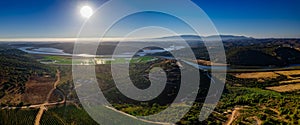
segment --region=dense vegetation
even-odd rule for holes
[[[43,116],[41,121],[41,125],[80,125],[97,125],[97,123],[82,109],[80,109],[74,106],[70,105],[71,106],[66,106],[53,108],[48,110]]]
[[[227,85],[228,91],[224,93],[216,111],[223,112],[234,107],[241,106],[248,106],[250,107],[245,107],[245,111],[243,112],[241,117],[235,123],[242,123],[246,121],[250,122],[248,118],[255,116],[262,120],[264,124],[300,124],[300,106],[299,101],[300,103],[300,98],[296,92],[288,93],[280,93],[262,89],[256,88],[234,87]]]
[[[276,55],[287,64],[299,64],[300,62],[300,51],[294,49],[289,47],[280,47],[282,48],[277,48],[275,51]]]
[[[97,124],[83,109],[79,109],[74,106],[70,105],[72,106],[67,106],[52,108],[46,111],[43,115],[40,124],[43,125],[97,125]],[[34,109],[26,110],[15,109],[13,110],[0,110],[0,124],[3,125],[30,125],[34,124],[34,123],[38,110]]]
[[[236,52],[232,52],[229,54],[227,54],[227,62],[232,65],[245,66],[282,66],[283,64],[283,62],[275,57],[272,56],[262,52],[253,50],[238,50],[238,49],[234,51]]]
[[[1,110],[0,108],[0,124],[3,125],[29,125],[34,124],[35,117],[38,111],[39,110],[17,110],[19,109],[11,110]]]
[[[298,64],[299,62],[299,55],[300,51],[296,50],[300,47],[299,40],[300,39],[253,39],[251,40],[238,40],[224,41],[224,44],[228,63],[232,65],[253,66],[278,66],[276,67],[287,66],[293,64]]]

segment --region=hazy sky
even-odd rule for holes
[[[300,38],[300,0],[194,0],[195,3],[204,10],[213,22],[220,34],[225,34],[242,35],[254,37],[296,37]],[[41,38],[64,37],[76,37],[81,25],[85,22],[86,18],[83,18],[80,14],[80,8],[85,5],[88,5],[95,9],[103,4],[106,0],[92,0],[94,1],[74,0],[0,0],[0,38]],[[174,28],[181,29],[183,34],[191,34],[191,32],[178,22],[174,20],[172,24],[162,21],[164,20],[168,20],[170,17],[153,13],[143,13],[145,14],[134,15],[128,22],[132,22],[136,25],[146,22],[142,20],[146,20],[149,22],[156,22],[151,24],[167,25]],[[133,27],[131,23],[123,25],[121,30],[116,30],[110,35],[118,37],[118,33],[129,31]],[[162,0],[162,4],[168,6],[168,2]],[[195,19],[198,17],[190,17]],[[159,21],[154,21],[159,18]]]

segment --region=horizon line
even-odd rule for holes
[[[103,38],[93,37],[86,37],[82,38],[72,37],[26,37],[20,38],[22,37],[10,38],[0,38],[0,42],[75,42],[78,40],[80,40],[93,41],[102,39],[102,41],[113,41],[132,40],[139,40],[154,39],[168,37],[173,37],[169,35],[170,36],[152,37],[141,37],[131,38],[113,37],[107,37]],[[258,37],[253,37],[242,35],[230,35],[233,36],[242,36],[250,38],[259,39],[300,39],[300,37]],[[183,34],[185,35],[198,36],[200,35],[190,34]],[[216,35],[209,35],[205,36],[199,36],[201,37],[205,37],[214,36]],[[227,36],[222,34],[218,36]],[[182,35],[177,35],[180,36],[184,36]],[[175,35],[174,36],[175,38]]]

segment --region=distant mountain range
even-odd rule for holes
[[[218,35],[206,36],[190,35],[181,35],[179,36],[170,36],[158,38],[155,38],[155,40],[178,40],[182,39],[187,40],[202,40],[204,39],[208,41],[214,41],[219,39],[220,37],[223,41],[230,40],[240,40],[253,39],[255,38],[243,36],[227,35]]]

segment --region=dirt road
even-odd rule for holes
[[[234,108],[234,109],[230,118],[226,125],[231,125],[233,121],[237,119],[239,115],[239,110],[244,109],[241,107],[238,107]]]
[[[44,106],[49,104],[48,102],[53,92],[56,88],[56,87],[60,81],[60,72],[57,68],[56,78],[57,78],[54,84],[53,83],[53,87],[48,94],[45,102],[43,103],[45,104],[41,104],[40,109],[36,117],[34,125],[40,125],[40,121],[43,114],[45,110],[46,110],[48,109]]]

